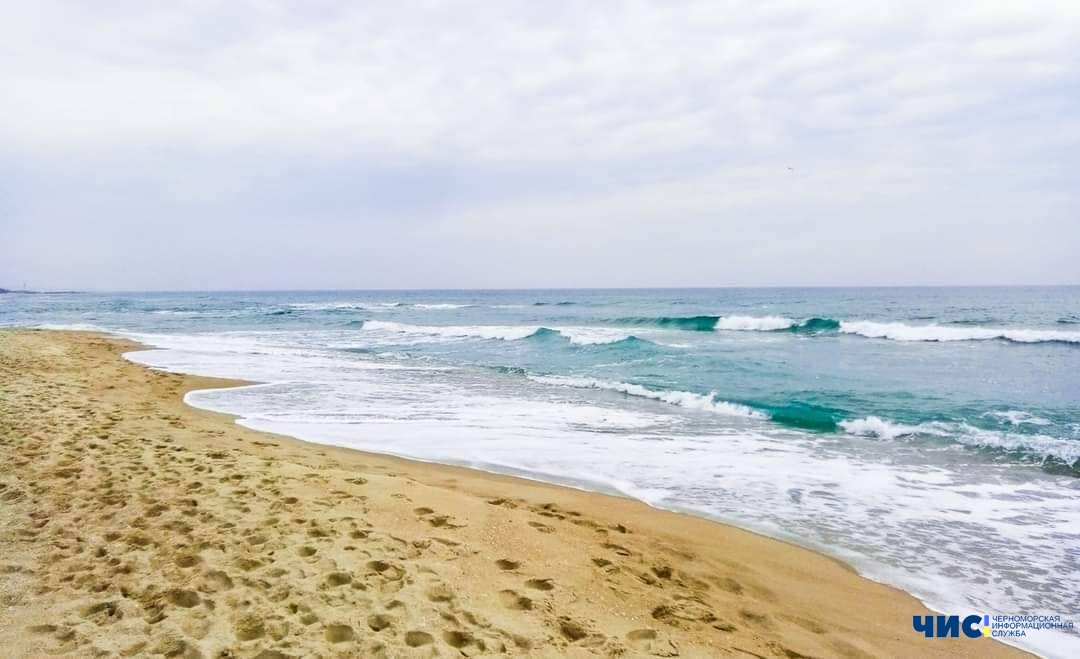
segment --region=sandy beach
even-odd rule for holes
[[[357,657],[523,655],[527,656],[834,657],[987,657],[1028,655],[991,640],[926,639],[911,629],[911,616],[930,613],[917,601],[901,591],[863,579],[846,565],[815,552],[709,521],[657,510],[634,501],[459,468],[414,462],[320,445],[247,430],[224,415],[194,409],[181,402],[186,391],[241,383],[151,371],[120,358],[137,344],[89,333],[5,329],[0,334],[0,643],[4,656]]]

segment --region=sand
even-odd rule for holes
[[[463,469],[408,461],[313,444],[243,429],[229,417],[187,407],[181,397],[191,389],[230,386],[238,383],[151,371],[119,357],[137,345],[89,333],[0,330],[0,651],[4,656],[349,657],[449,657],[462,655],[756,657],[1022,656],[1020,652],[989,639],[925,639],[911,629],[911,616],[929,612],[909,595],[862,578],[844,564],[811,551],[709,521],[656,510],[634,501]]]

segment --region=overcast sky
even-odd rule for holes
[[[918,2],[655,2],[209,2],[0,2],[0,286],[102,289],[373,288],[1080,283],[1080,1]]]

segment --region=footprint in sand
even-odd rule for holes
[[[171,589],[165,593],[166,600],[175,606],[185,608],[192,608],[200,603],[201,599],[197,593],[193,591],[184,589]]]
[[[400,581],[405,575],[407,570],[382,560],[374,560],[366,563],[367,569],[378,574],[385,579],[392,581]]]
[[[550,591],[554,589],[554,585],[553,580],[549,578],[543,579],[531,579],[527,581],[525,585],[529,588],[542,591]]]
[[[565,616],[558,619],[559,631],[565,638],[571,642],[579,641],[587,636],[588,632],[583,625]]]
[[[767,614],[755,612],[747,609],[740,609],[738,612],[739,617],[745,622],[753,626],[767,628],[772,628],[772,623],[770,618]]]
[[[611,543],[606,543],[602,545],[605,549],[608,549],[612,551],[616,554],[623,557],[628,557],[632,555],[632,552],[628,549],[624,547],[617,544]]]
[[[422,631],[408,631],[405,636],[405,642],[408,647],[418,647],[428,645],[434,643],[434,637],[429,633]]]
[[[99,625],[103,625],[112,622],[124,616],[117,603],[118,602],[108,601],[87,606],[82,609],[81,616],[94,622]]]
[[[658,635],[656,631],[651,629],[638,629],[630,632],[626,635],[627,639],[632,642],[639,642],[648,641],[656,639]]]
[[[630,632],[626,635],[627,642],[637,650],[648,653],[653,656],[668,657],[680,656],[678,648],[672,641],[665,639],[660,639],[658,634],[655,630],[649,629],[638,629]]]
[[[197,554],[189,553],[180,553],[175,557],[174,561],[177,566],[183,568],[188,568],[196,566],[201,562],[201,558]]]
[[[429,588],[426,594],[427,598],[432,602],[439,603],[452,601],[454,599],[455,595],[450,586],[444,583],[438,583]]]
[[[464,528],[465,524],[458,524],[452,521],[451,517],[447,515],[436,515],[431,517],[427,518],[428,523],[433,527],[439,528],[443,527],[453,529]]]
[[[205,579],[204,588],[210,592],[214,592],[232,589],[234,584],[233,581],[228,574],[223,571],[217,570],[210,570],[204,574]]]
[[[469,632],[457,630],[445,630],[442,635],[444,642],[453,647],[460,650],[473,646],[480,651],[484,651],[486,646],[483,640],[477,638]]]
[[[717,617],[710,608],[699,602],[684,598],[676,598],[676,601],[657,606],[652,610],[651,615],[655,619],[675,627],[684,628],[691,627],[696,623],[703,623],[710,624],[718,621]]]
[[[248,614],[239,618],[234,625],[234,633],[239,640],[253,640],[264,636],[265,632],[265,626],[263,620],[254,614]]]
[[[333,588],[343,586],[352,583],[352,576],[344,572],[331,572],[325,578],[324,583],[326,588]]]
[[[353,640],[355,636],[354,630],[348,624],[328,624],[325,629],[325,637],[328,642],[333,643],[338,643],[347,642]]]
[[[516,591],[507,589],[499,592],[499,596],[500,602],[507,608],[515,610],[533,610],[533,603],[530,598],[520,595]]]
[[[672,579],[673,572],[672,567],[665,565],[659,565],[651,568],[653,573],[654,574],[661,579],[668,580]]]

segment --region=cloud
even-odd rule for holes
[[[8,3],[0,12],[0,73],[7,95],[0,107],[0,156],[27,174],[3,187],[0,205],[20,227],[61,226],[98,209],[95,221],[121,223],[193,212],[238,226],[249,222],[378,224],[369,240],[395,240],[396,222],[483,244],[485,235],[533,235],[556,224],[597,236],[616,227],[641,237],[660,224],[702,232],[701,225],[754,217],[766,228],[796,208],[833,234],[857,232],[902,208],[951,208],[1009,194],[997,208],[1027,208],[1061,236],[1079,243],[1073,180],[1080,137],[1075,53],[1080,40],[1080,4],[1069,2],[781,2],[427,2],[391,3],[269,2],[81,3]],[[1032,276],[1073,282],[1080,273],[1062,264],[1060,276],[1030,262]],[[895,262],[885,279],[903,277],[902,263]],[[752,262],[739,280],[755,281]]]
[[[942,121],[999,99],[1015,87],[1075,79],[1070,56],[1080,38],[1080,17],[1070,3],[826,3],[813,10],[785,2],[609,3],[509,3],[493,9],[489,3],[353,5],[320,11],[318,3],[235,3],[223,12],[219,3],[179,2],[164,7],[135,3],[100,16],[97,6],[46,2],[7,10],[3,39],[10,53],[3,74],[12,93],[3,110],[4,142],[32,146],[186,143],[233,146],[267,143],[316,150],[365,148],[379,152],[521,161],[567,157],[628,157],[681,148],[753,146],[789,140],[796,132],[835,129],[859,131]]]

